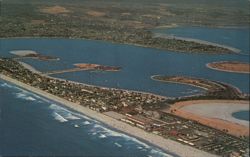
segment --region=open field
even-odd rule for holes
[[[250,64],[248,63],[244,63],[233,61],[224,61],[222,62],[207,63],[209,64],[205,65],[209,68],[216,70],[228,72],[243,73],[250,73]]]
[[[50,7],[42,8],[40,11],[44,13],[51,14],[56,14],[69,13],[70,11],[63,7],[59,6],[52,6],[54,7]]]
[[[177,102],[168,109],[164,111],[189,119],[197,121],[203,124],[220,130],[224,130],[231,134],[238,136],[249,136],[249,122],[247,121],[241,120],[235,119],[237,118],[232,117],[232,113],[235,112],[242,110],[249,110],[249,101],[243,101],[223,100],[198,100],[194,101],[191,101]]]

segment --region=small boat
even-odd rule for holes
[[[79,125],[75,124],[74,126],[75,128],[79,128]]]

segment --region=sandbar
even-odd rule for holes
[[[28,55],[37,55],[38,53],[32,50],[12,50],[14,51],[10,51],[10,53],[21,57],[24,57]]]

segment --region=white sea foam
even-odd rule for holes
[[[76,124],[74,124],[75,129],[76,128],[79,128],[80,126]]]
[[[42,97],[33,93],[32,92],[32,96],[33,96],[41,101],[38,102],[45,102],[49,103],[52,102],[48,99]]]
[[[36,99],[30,96],[26,97],[26,100],[35,101]]]
[[[85,125],[87,125],[92,124],[88,121],[84,121],[83,124]]]
[[[100,122],[93,119],[89,117],[82,114],[71,111],[61,106],[55,104],[51,104],[49,108],[57,111],[62,113],[67,117],[68,115],[69,119],[71,117],[72,119],[73,115],[75,119],[77,116],[77,119],[83,118],[84,119],[92,122],[99,123],[100,123]]]
[[[140,146],[136,147],[139,149],[143,149],[144,148]]]
[[[30,101],[34,101],[37,100],[33,97],[28,95],[24,92],[20,92],[22,93],[16,93],[16,97],[22,99]]]
[[[26,99],[24,100],[34,101],[38,99],[39,101],[37,102],[51,102],[47,99],[43,98],[38,95],[23,89],[13,85],[7,83],[3,83],[1,84],[0,85],[1,87],[5,87],[13,89],[18,90],[18,93],[15,93],[17,97],[17,98]]]
[[[4,87],[13,88],[13,86],[9,84],[5,83],[3,83],[2,82],[1,87]]]
[[[131,137],[122,133],[117,132],[107,128],[98,124],[96,124],[95,123],[94,128],[99,128],[100,130],[98,131],[104,133],[108,136],[115,137],[122,137],[128,141],[132,141],[139,144],[139,145],[144,147],[148,149],[151,147],[147,144],[133,137]]]
[[[68,110],[64,108],[55,104],[51,104],[49,107],[50,109],[57,110],[57,111],[60,110],[66,110],[64,111]]]
[[[92,127],[96,128],[94,130],[90,130],[93,132],[92,135],[101,134],[99,137],[100,138],[104,138],[103,134],[104,135],[107,137],[121,137],[126,140],[129,141],[139,144],[137,146],[138,150],[139,149],[146,151],[150,150],[150,152],[151,156],[168,157],[172,157],[172,155],[167,154],[160,150],[156,148],[153,148],[147,144],[133,137],[128,136],[128,135],[111,130],[105,127],[98,124],[96,124]]]
[[[152,149],[150,152],[151,155],[153,156],[166,157],[173,157],[175,156],[165,153],[158,149]]]
[[[122,134],[117,132],[109,129],[105,127],[98,124],[96,124],[95,123],[94,128],[99,128],[100,130],[100,132],[104,132],[109,136],[117,137],[121,137],[124,135]]]
[[[66,122],[69,121],[62,116],[56,112],[53,112],[53,117],[57,120],[61,122]]]
[[[96,135],[98,133],[94,132],[93,131],[92,135]]]
[[[107,136],[103,134],[102,134],[98,137],[101,138],[107,138]]]
[[[23,93],[16,93],[17,98],[20,98],[28,96],[27,95]]]
[[[58,113],[64,118],[68,120],[77,120],[82,118],[75,116],[73,112],[72,112],[67,109],[55,104],[52,104],[48,107]]]
[[[122,145],[116,142],[114,144],[118,147],[120,147],[121,149]]]
[[[75,116],[70,113],[68,113],[65,117],[66,119],[73,120],[77,120],[82,118],[80,118]]]
[[[75,113],[74,114],[84,119],[98,123],[99,123],[99,122],[93,119],[81,114]]]

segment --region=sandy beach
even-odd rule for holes
[[[122,122],[95,111],[89,109],[83,106],[81,106],[75,103],[73,103],[59,97],[53,95],[41,90],[28,85],[11,78],[4,75],[0,74],[0,79],[2,79],[34,93],[40,95],[57,102],[72,109],[92,118],[93,118],[107,125],[120,131],[148,142],[160,148],[165,151],[170,152],[179,156],[186,157],[210,157],[217,156],[212,154],[211,154],[179,143],[162,137],[145,131],[138,128]]]
[[[244,110],[245,111],[249,110],[249,101],[244,101],[224,100],[198,100],[194,101],[187,101],[175,103],[170,109],[166,110],[166,112],[171,112],[171,110],[177,115],[185,118],[197,121],[205,125],[207,125],[215,128],[220,130],[227,129],[229,133],[233,135],[238,136],[244,135],[249,136],[249,121],[242,120],[234,118],[232,115],[232,113]]]

